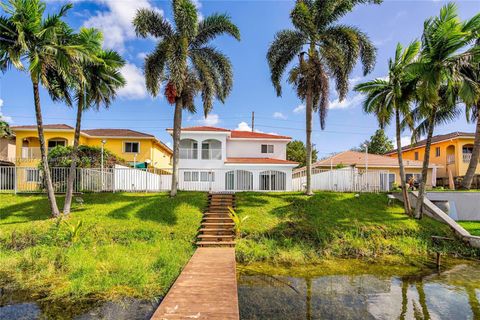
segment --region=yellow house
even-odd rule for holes
[[[463,177],[466,173],[470,161],[473,148],[474,138],[474,133],[457,132],[453,132],[448,134],[433,136],[430,154],[430,163],[439,165],[437,172],[437,177],[447,182],[450,172],[453,177]],[[407,160],[424,161],[426,140],[423,140],[410,146],[402,147],[403,158]],[[397,157],[397,152],[395,150],[386,154],[391,157]],[[476,174],[480,174],[480,165],[477,166]]]
[[[133,166],[139,167],[162,168],[171,168],[172,150],[159,140],[152,135],[128,129],[90,129],[81,131],[80,141],[80,145],[84,145],[97,147],[101,147],[103,143],[105,149],[128,162]],[[37,167],[40,161],[41,156],[37,128],[34,124],[25,126],[14,126],[11,128],[15,135],[15,153],[13,161],[18,167]],[[69,146],[73,145],[74,135],[74,128],[64,124],[53,124],[44,126],[44,130],[46,143],[49,149],[58,145]]]

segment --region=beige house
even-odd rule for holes
[[[0,166],[8,166],[13,165],[12,161],[15,156],[15,151],[16,147],[15,142],[15,138],[0,138]]]
[[[357,168],[362,171],[367,169],[370,170],[389,172],[389,183],[400,185],[400,173],[398,159],[386,156],[353,151],[344,151],[316,162],[312,166],[314,175],[316,170],[334,169],[348,166]],[[404,160],[405,170],[407,181],[412,177],[417,181],[421,179],[422,163],[423,162],[411,160]],[[432,164],[429,168],[427,186],[430,187],[436,185],[436,173],[438,165]],[[305,170],[305,166],[294,171],[294,177],[304,174]]]

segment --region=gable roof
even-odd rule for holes
[[[181,128],[182,131],[191,132],[223,132],[230,133],[230,137],[233,139],[272,139],[291,140],[291,137],[287,136],[272,134],[257,132],[248,131],[232,130],[227,129],[223,128],[208,126],[196,126],[192,127]],[[170,128],[166,130],[172,133],[173,129]]]
[[[458,132],[447,133],[449,134],[437,135],[432,137],[432,144],[457,138],[462,137],[474,138],[475,134],[473,133],[461,132],[456,131]],[[414,144],[402,147],[401,149],[402,151],[414,149],[421,147],[426,145],[426,139],[424,139]],[[396,149],[386,153],[386,155],[390,155],[396,153],[398,149]]]
[[[47,125],[43,125],[43,129],[64,130],[73,130],[74,128],[68,125],[64,124],[45,124]],[[21,129],[30,130],[37,130],[37,125],[22,125],[18,126],[13,126],[10,128],[14,130],[18,129],[23,130]]]
[[[82,130],[82,132],[90,136],[103,137],[137,137],[150,138],[154,138],[154,136],[152,135],[133,130],[127,129],[88,129],[86,130]]]
[[[365,166],[366,160],[368,161],[368,166],[377,167],[399,167],[398,160],[397,158],[390,157],[382,155],[372,154],[368,154],[368,158],[367,160],[364,152],[349,151],[345,151],[340,153],[316,162],[311,166],[316,167],[330,167],[331,165],[335,166],[340,164],[354,166]],[[423,163],[419,161],[409,160],[404,160],[405,167],[422,167]]]

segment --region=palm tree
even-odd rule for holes
[[[53,216],[58,216],[59,212],[55,197],[47,158],[39,90],[39,86],[43,85],[52,97],[56,97],[57,91],[52,89],[55,83],[67,77],[71,68],[82,55],[82,48],[71,44],[73,33],[70,27],[62,20],[72,5],[68,4],[61,7],[58,13],[52,14],[45,18],[43,17],[46,7],[45,3],[39,0],[11,0],[0,5],[7,16],[0,16],[0,69],[5,72],[8,68],[12,66],[21,71],[27,71],[32,84],[35,110],[44,176],[50,206]]]
[[[76,169],[76,165],[78,160],[78,151],[81,128],[81,124],[83,111],[93,108],[98,109],[103,105],[108,108],[116,96],[118,89],[125,85],[125,80],[119,70],[125,63],[121,56],[115,51],[106,51],[102,50],[102,33],[95,29],[81,29],[78,39],[79,44],[88,49],[95,58],[95,61],[85,61],[78,65],[78,74],[74,74],[71,84],[77,106],[76,119],[72,157],[69,173],[63,213],[68,214],[70,213]]]
[[[474,144],[472,153],[468,168],[461,185],[462,189],[470,189],[478,164],[480,160],[480,96],[477,101],[474,105],[466,105],[467,116],[467,120],[469,120],[476,123],[476,128],[475,133]],[[464,70],[467,77],[471,78],[475,83],[480,83],[480,63],[478,62],[472,65],[473,68],[468,68]],[[480,50],[480,39],[477,39],[474,50]]]
[[[354,90],[367,94],[363,106],[364,112],[375,114],[382,129],[391,122],[393,116],[395,118],[397,153],[400,171],[401,185],[404,201],[405,214],[411,215],[411,210],[406,183],[406,178],[402,152],[401,139],[402,124],[401,118],[411,123],[410,114],[410,106],[414,98],[415,92],[415,78],[411,77],[406,71],[407,66],[413,62],[417,57],[420,49],[420,42],[416,41],[404,49],[401,44],[397,44],[396,52],[394,59],[389,61],[389,74],[388,79],[377,79],[356,85]]]
[[[463,23],[458,16],[456,4],[451,3],[441,8],[439,17],[433,17],[425,21],[422,39],[422,48],[419,61],[411,64],[409,68],[411,73],[418,77],[417,95],[418,115],[426,120],[414,131],[414,137],[419,138],[422,134],[427,134],[422,172],[417,201],[415,208],[415,218],[421,218],[429,165],[431,142],[435,125],[441,120],[437,114],[440,110],[443,114],[451,114],[450,108],[454,108],[459,99],[467,104],[472,104],[478,93],[478,84],[465,77],[460,70],[469,66],[474,60],[474,51],[461,51],[474,40],[476,33],[480,28],[480,13]]]
[[[189,0],[172,0],[174,28],[170,22],[155,11],[144,9],[139,10],[133,22],[137,35],[144,38],[152,36],[158,39],[157,47],[145,59],[144,70],[147,89],[154,96],[158,95],[162,84],[165,84],[165,96],[170,104],[175,104],[173,136],[173,170],[171,196],[175,196],[177,192],[177,184],[180,136],[182,120],[182,111],[195,112],[194,98],[200,91],[203,104],[205,118],[212,109],[214,99],[218,99],[223,103],[231,91],[233,83],[232,67],[229,58],[208,43],[221,34],[227,34],[240,41],[240,32],[227,15],[223,14],[214,14],[199,21],[196,6]]]
[[[312,123],[312,113],[319,112],[321,128],[324,129],[329,100],[329,77],[333,78],[336,83],[336,88],[340,100],[344,99],[348,93],[349,83],[348,78],[358,59],[362,62],[364,75],[371,71],[375,62],[376,51],[367,35],[357,28],[335,23],[353,9],[355,5],[365,3],[381,3],[381,0],[346,0],[340,2],[336,0],[297,0],[290,17],[294,27],[294,30],[284,30],[277,32],[267,54],[267,58],[271,74],[271,80],[278,96],[282,94],[281,81],[282,77],[288,65],[298,56],[299,60],[298,65],[292,68],[289,75],[289,82],[296,87],[297,94],[301,100],[306,102],[306,159],[307,194],[312,195],[311,181],[312,145],[311,141]]]

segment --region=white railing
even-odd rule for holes
[[[213,160],[221,160],[222,158],[222,149],[202,149],[202,150],[187,148],[180,148],[180,159],[186,159],[190,160],[192,159]]]
[[[369,170],[366,172],[353,168],[347,167],[349,168],[335,169],[316,169],[312,170],[312,191],[328,191],[351,192],[385,192],[390,190],[389,171]],[[306,187],[306,180],[305,171],[294,173],[294,177],[292,180],[294,191],[304,191]]]
[[[222,158],[222,149],[202,149],[201,153],[202,157],[200,157],[204,160],[221,160]]]
[[[41,159],[41,154],[40,147],[22,147],[21,150],[21,159]]]
[[[455,162],[455,155],[447,155],[447,164],[454,164]]]
[[[472,154],[470,153],[463,153],[463,162],[466,163],[470,163],[472,156]],[[479,159],[479,164],[480,162],[480,157]]]

